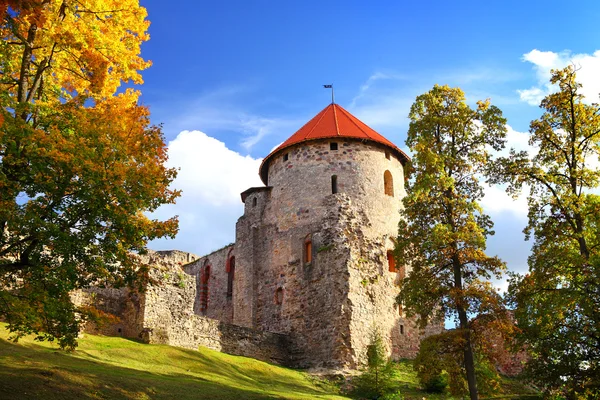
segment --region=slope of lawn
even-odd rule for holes
[[[16,344],[7,340],[9,336],[4,324],[0,322],[0,399],[42,399],[46,400],[69,399],[239,399],[349,399],[338,394],[335,386],[313,378],[304,373],[244,357],[233,356],[202,348],[196,351],[163,345],[149,345],[122,338],[86,335],[79,340],[79,346],[75,352],[60,351],[54,344],[36,342],[30,337],[23,338]],[[449,396],[425,393],[420,388],[411,360],[404,360],[395,364],[394,391],[398,390],[405,399],[453,399]],[[502,392],[485,398],[508,399],[533,399],[536,392],[515,380],[504,379]]]
[[[35,342],[29,337],[21,339],[18,344],[6,340],[9,336],[4,324],[0,324],[0,399],[179,399],[342,399],[346,398],[335,394],[335,388],[316,381],[304,373],[243,357],[237,357],[202,348],[198,352],[164,345],[148,345],[121,338],[87,335],[79,341],[79,346],[75,352],[70,353],[59,350],[51,344]]]

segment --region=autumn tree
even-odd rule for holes
[[[531,353],[529,370],[535,380],[549,391],[561,391],[570,398],[581,396],[594,399],[600,397],[600,197],[597,190],[600,179],[600,106],[596,104],[585,104],[573,66],[552,71],[551,82],[558,90],[542,99],[541,106],[544,112],[540,118],[531,122],[529,143],[533,149],[531,153],[511,150],[510,157],[501,159],[495,166],[495,182],[508,182],[508,191],[512,194],[518,193],[524,185],[528,186],[529,223],[524,230],[528,238],[533,236],[534,242],[528,262],[530,271],[524,276],[514,276],[510,285],[509,294],[518,325],[522,332],[521,338]]]
[[[134,252],[143,252],[148,240],[176,233],[177,219],[162,221],[150,220],[145,214],[163,204],[173,202],[178,193],[168,188],[176,173],[164,166],[167,156],[161,129],[150,125],[148,109],[137,104],[139,93],[131,89],[117,91],[122,82],[142,83],[140,72],[150,64],[140,57],[140,44],[148,39],[146,12],[135,0],[2,0],[0,6],[2,14],[0,56],[0,317],[8,322],[10,330],[18,334],[36,333],[40,339],[57,339],[62,347],[74,347],[80,322],[93,314],[92,310],[75,307],[70,298],[72,290],[93,285],[134,286],[143,280],[146,271],[135,263]]]
[[[492,234],[492,221],[483,212],[478,202],[484,194],[478,176],[490,159],[489,149],[502,149],[506,132],[505,121],[500,110],[486,101],[479,101],[475,110],[468,106],[461,89],[435,85],[433,89],[417,98],[410,111],[410,124],[407,143],[413,153],[411,178],[407,183],[408,196],[403,199],[404,207],[400,224],[396,250],[398,262],[412,267],[408,277],[402,282],[399,300],[409,316],[416,315],[423,326],[433,318],[456,317],[462,338],[463,364],[471,399],[478,399],[470,318],[481,313],[490,313],[502,303],[489,281],[492,276],[499,277],[505,267],[499,258],[485,255],[486,237]]]

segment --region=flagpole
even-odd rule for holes
[[[325,88],[330,88],[331,90],[331,95],[332,99],[331,104],[335,104],[334,97],[334,89],[332,84],[326,84],[322,86]]]

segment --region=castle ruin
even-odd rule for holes
[[[121,317],[122,325],[110,327],[110,333],[142,338],[151,343],[165,343],[193,348],[203,345],[231,353],[251,356],[292,366],[333,369],[353,369],[362,364],[372,329],[380,329],[392,358],[411,358],[416,355],[421,335],[441,332],[443,323],[431,324],[426,332],[420,331],[395,303],[399,282],[406,274],[406,266],[396,266],[392,255],[405,189],[404,168],[409,159],[399,148],[338,105],[330,104],[264,159],[258,171],[265,186],[249,188],[241,194],[245,212],[237,222],[235,243],[202,257],[179,252],[152,252],[150,261],[164,266],[154,274],[163,284],[135,297],[122,290],[118,294],[95,291],[95,302]]]

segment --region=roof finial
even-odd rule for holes
[[[331,90],[332,101],[331,104],[335,104],[334,97],[334,89],[332,84],[326,84],[322,86],[325,88],[330,88]]]

